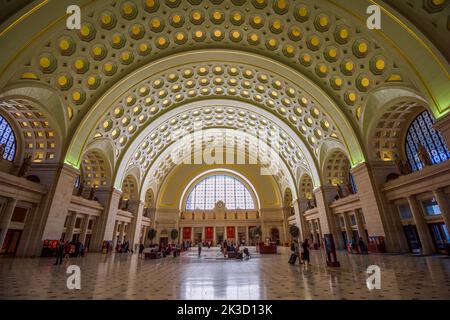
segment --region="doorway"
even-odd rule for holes
[[[22,234],[22,230],[9,229],[7,232],[1,251],[2,254],[11,255],[15,255]]]
[[[85,239],[85,243],[84,245],[86,249],[88,249],[91,241],[92,235],[93,234],[87,234]]]
[[[415,252],[420,252],[421,246],[420,240],[418,236],[417,230],[415,225],[405,225],[403,227],[408,244],[410,251],[410,252],[417,253]]]
[[[168,239],[168,237],[160,237],[159,241],[160,245],[165,246],[167,246],[169,242]]]
[[[446,228],[445,224],[442,222],[438,223],[432,223],[428,225],[432,236],[433,242],[437,251],[439,251],[443,253],[446,253],[447,247],[450,242],[450,239],[447,227]]]
[[[347,237],[347,233],[344,231],[342,231],[341,234],[342,234],[343,242],[345,245],[347,247],[349,243],[348,242]]]

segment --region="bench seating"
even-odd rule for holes
[[[144,258],[147,259],[158,259],[162,257],[162,256],[161,252],[145,252],[144,254]]]

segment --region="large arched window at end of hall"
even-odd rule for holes
[[[421,144],[425,146],[430,155],[431,161],[435,164],[448,160],[450,157],[450,153],[446,144],[440,133],[433,128],[433,119],[431,115],[428,111],[424,111],[415,118],[408,129],[406,137],[406,155],[413,171],[417,171],[423,168],[423,165],[418,156],[418,145]]]
[[[254,201],[252,195],[246,186],[240,181],[233,177],[226,175],[214,175],[205,178],[195,185],[188,196],[186,204],[186,210],[212,210],[217,202],[222,201],[225,203],[225,207],[229,210],[236,210],[240,209],[244,210],[251,209],[255,209]]]
[[[4,145],[3,158],[5,160],[9,161],[13,161],[16,151],[16,139],[13,131],[11,127],[4,117],[3,118],[0,114],[0,145]]]

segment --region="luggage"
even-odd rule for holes
[[[297,257],[297,255],[295,254],[291,254],[291,255],[288,262],[291,264],[295,264]]]

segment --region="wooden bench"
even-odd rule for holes
[[[227,252],[227,257],[230,259],[242,259],[243,257],[243,256],[241,252],[237,253],[233,251],[229,251],[231,252]]]
[[[159,252],[148,252],[144,253],[144,258],[147,259],[158,259],[162,257],[161,253]]]

